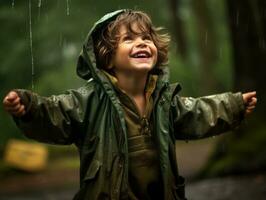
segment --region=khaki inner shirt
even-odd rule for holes
[[[149,75],[145,89],[145,93],[146,103],[145,110],[143,116],[141,116],[136,105],[135,101],[119,88],[117,83],[118,81],[115,77],[105,71],[103,71],[110,80],[113,85],[124,110],[128,136],[129,169],[129,200],[146,199],[157,199],[162,196],[163,191],[162,187],[162,183],[160,173],[159,161],[159,157],[158,153],[156,149],[155,142],[153,135],[152,125],[150,119],[153,108],[153,101],[152,94],[156,86],[158,75]]]

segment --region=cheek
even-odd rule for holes
[[[154,43],[151,47],[152,52],[153,50],[154,56],[156,54],[157,56],[158,52],[158,49]]]
[[[127,61],[127,56],[121,52],[121,54],[116,55],[113,60],[113,64],[112,62],[113,66],[120,68],[118,67],[123,67]]]

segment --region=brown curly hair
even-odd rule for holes
[[[169,34],[162,34],[158,33],[163,29],[160,27],[154,27],[150,18],[147,14],[141,11],[126,10],[126,11],[117,16],[117,18],[109,23],[106,27],[104,27],[98,35],[94,44],[94,49],[96,57],[97,65],[100,68],[107,70],[110,64],[112,57],[116,51],[119,39],[119,31],[121,26],[126,26],[130,33],[135,34],[139,34],[134,32],[132,25],[137,22],[141,32],[149,33],[158,51],[158,57],[157,62],[155,67],[160,67],[165,66],[168,62],[168,50],[170,39]]]

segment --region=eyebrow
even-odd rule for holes
[[[122,34],[120,34],[121,38],[122,36],[135,35],[146,35],[144,36],[148,35],[151,35],[151,33],[147,32],[142,32],[138,33],[136,32],[128,31]]]

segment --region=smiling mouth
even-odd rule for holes
[[[149,52],[145,51],[140,51],[135,53],[131,55],[130,56],[130,57],[135,58],[150,58],[152,56]]]

